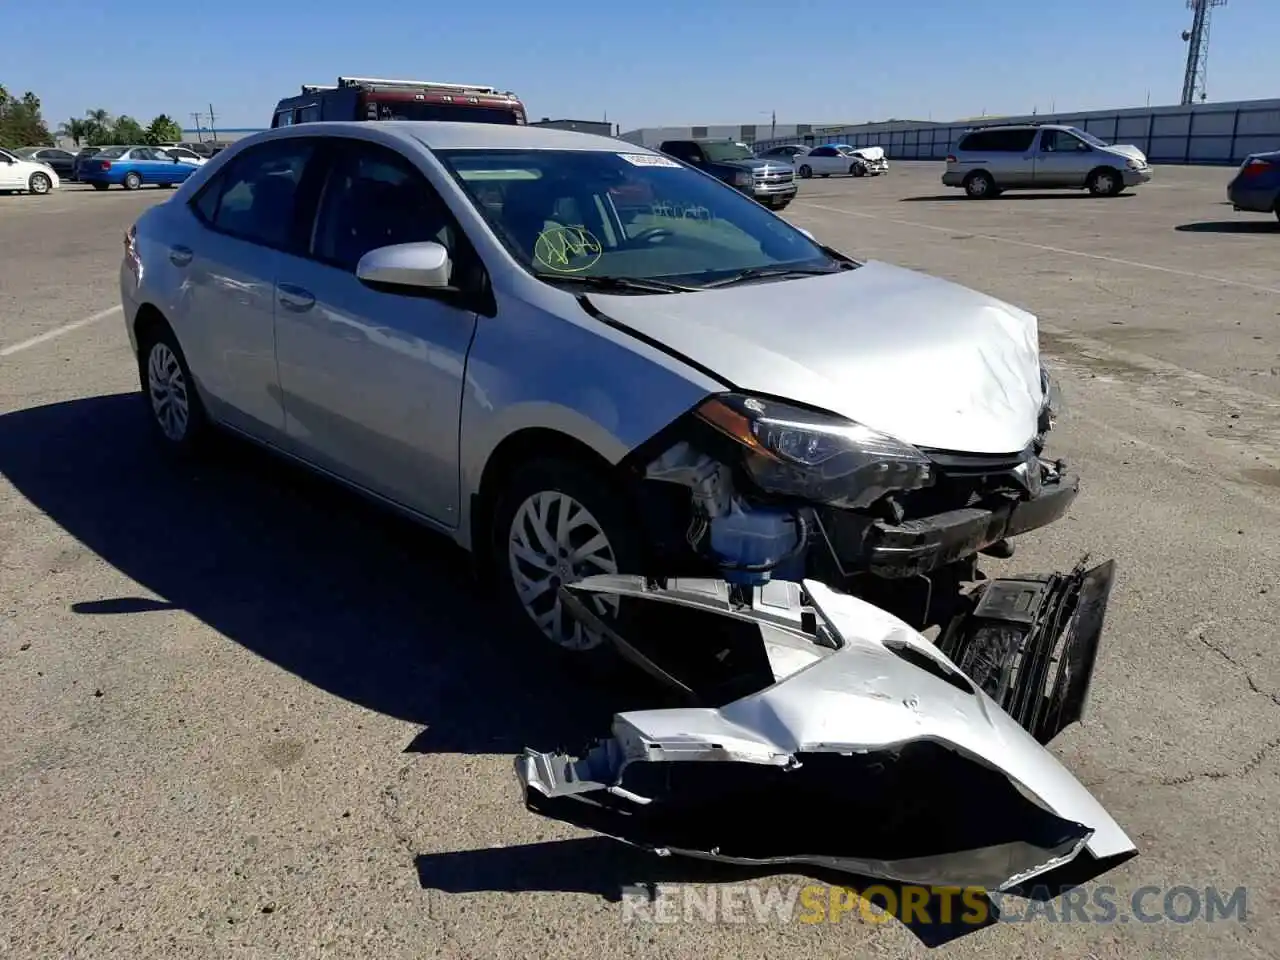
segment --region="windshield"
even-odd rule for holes
[[[1067,130],[1087,143],[1096,147],[1105,147],[1109,146],[1106,142],[1083,130],[1073,127],[1068,127]]]
[[[414,101],[376,100],[379,120],[473,122],[477,123],[518,124],[515,109],[472,105],[446,104]]]
[[[846,156],[856,156],[856,150],[850,146],[844,145],[837,148],[840,153]]]
[[[707,159],[712,162],[730,161],[754,158],[754,153],[746,144],[730,142],[703,142],[699,144]]]
[[[662,155],[576,150],[438,150],[437,154],[508,249],[537,277],[551,281],[578,278],[621,278],[703,286],[747,271],[781,269],[834,271],[844,266],[793,227],[741,193]]]

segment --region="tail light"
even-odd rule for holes
[[[1247,177],[1258,176],[1271,169],[1273,165],[1269,161],[1258,158],[1250,158],[1241,169],[1241,175]]]
[[[110,170],[111,166],[111,162],[109,160],[99,161],[100,170],[105,171]]]
[[[950,154],[945,157],[945,162],[949,163],[953,163],[957,162],[957,156]]]

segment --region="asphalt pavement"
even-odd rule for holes
[[[1083,491],[1068,519],[1025,538],[995,572],[1069,567],[1083,554],[1118,560],[1118,576],[1087,718],[1052,747],[1136,840],[1140,855],[1090,883],[1091,897],[1118,902],[1117,915],[1048,913],[972,931],[883,921],[856,905],[841,916],[755,920],[750,905],[810,880],[719,871],[645,855],[524,812],[511,764],[521,747],[576,746],[605,731],[613,701],[599,690],[580,691],[503,636],[459,554],[427,535],[262,454],[233,445],[208,465],[179,468],[160,459],[148,439],[116,289],[123,230],[165,191],[99,193],[72,185],[48,197],[0,196],[0,729],[0,955],[26,958],[593,957],[741,958],[883,956],[1062,956],[1079,960],[1279,956],[1280,665],[1280,223],[1225,206],[1226,168],[1159,168],[1152,183],[1115,199],[1060,193],[971,202],[938,185],[938,165],[897,163],[885,177],[809,181],[785,215],[836,248],[945,276],[1027,307],[1042,318],[1042,344],[1067,401],[1052,449],[1083,473]],[[688,882],[722,907],[716,917],[637,912],[625,889]],[[1244,888],[1245,916],[1206,918],[1210,889],[1225,899]],[[860,828],[830,811],[805,811],[816,831]],[[1147,923],[1130,909],[1141,892]]]

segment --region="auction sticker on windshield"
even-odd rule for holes
[[[655,167],[680,168],[680,163],[663,156],[647,154],[617,154],[620,158],[638,167]]]

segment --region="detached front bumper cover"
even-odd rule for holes
[[[1005,890],[1060,867],[1086,851],[1099,861],[1137,852],[1124,831],[1058,760],[934,645],[900,620],[854,597],[835,592],[817,582],[772,582],[742,598],[721,581],[601,576],[564,588],[561,596],[632,659],[685,694],[691,707],[616,714],[611,735],[580,757],[528,750],[515,761],[528,808],[656,852],[745,864],[806,864],[907,883]],[[1018,589],[995,590],[975,614],[981,627],[1020,622],[1063,657],[1073,631],[1092,635],[1061,673],[1060,710],[1035,712],[1040,734],[1078,718],[1105,605],[1111,565],[1065,575],[1022,605],[1009,599]],[[623,616],[615,629],[594,618],[580,599],[594,593],[621,595]],[[1012,683],[1034,684],[1044,671],[1028,668]],[[711,663],[734,665],[728,678],[708,668]],[[952,631],[972,645],[975,629]],[[671,654],[680,647],[692,655],[688,664]]]

